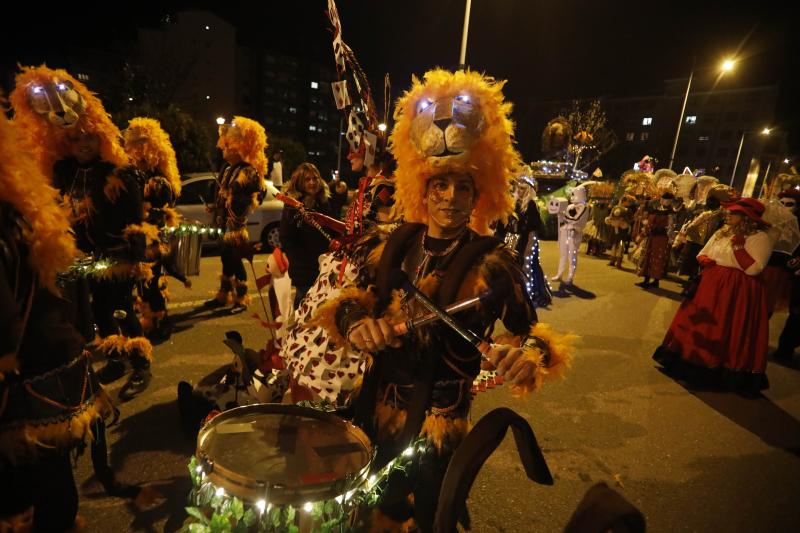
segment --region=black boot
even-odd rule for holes
[[[95,373],[101,384],[108,384],[119,379],[124,375],[126,370],[125,363],[121,359],[109,357],[105,365],[98,371]]]
[[[134,368],[132,373],[127,381],[120,391],[118,396],[121,401],[129,401],[147,389],[152,379],[152,375],[150,369],[150,363],[144,357],[137,355],[132,355],[131,357]]]

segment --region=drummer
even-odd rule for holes
[[[217,191],[215,203],[206,209],[212,214],[213,225],[225,231],[221,252],[222,270],[220,287],[215,297],[205,302],[205,306],[213,308],[224,306],[232,300],[231,314],[236,314],[246,310],[250,300],[247,284],[247,276],[242,259],[246,255],[250,239],[247,229],[247,219],[257,206],[266,186],[264,178],[267,167],[266,155],[267,139],[263,126],[254,120],[236,116],[231,123],[220,125],[218,146],[222,151],[225,162],[217,179]]]
[[[497,318],[503,322],[508,334],[496,337],[484,365],[496,369],[518,396],[537,390],[544,380],[560,376],[569,362],[567,338],[553,334],[544,324],[538,324],[535,309],[524,288],[524,276],[511,251],[490,235],[489,222],[508,217],[513,207],[507,188],[520,161],[512,145],[512,126],[501,90],[502,83],[474,72],[430,71],[400,99],[395,110],[396,124],[390,140],[398,165],[395,177],[397,202],[406,223],[393,232],[385,242],[373,248],[355,283],[320,309],[315,319],[339,340],[369,353],[370,363],[354,405],[355,420],[378,445],[378,457],[404,450],[418,435],[428,441],[427,450],[418,458],[419,466],[393,478],[386,494],[398,494],[381,502],[382,518],[399,524],[412,518],[424,532],[432,527],[441,483],[453,451],[469,431],[470,388],[482,365],[480,352],[440,322],[398,338],[391,327],[423,312],[411,295],[397,289],[398,268],[412,283],[442,307],[493,288],[498,298],[470,314],[460,313],[455,319],[480,336],[490,339]]]
[[[130,120],[128,127],[123,133],[124,147],[139,178],[142,193],[145,221],[160,230],[178,227],[181,216],[173,209],[182,189],[177,164],[176,155],[168,135],[157,120],[144,117],[137,117]],[[176,271],[169,261],[168,250],[158,246],[153,252],[155,261],[152,266],[153,276],[141,285],[140,321],[144,335],[151,339],[169,337],[169,329],[165,296],[167,283],[162,274],[167,273],[182,282],[189,289],[192,283],[184,276]]]

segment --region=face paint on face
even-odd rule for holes
[[[423,201],[426,205],[429,217],[429,234],[433,237],[445,238],[459,233],[469,222],[472,211],[475,205],[476,193],[472,178],[467,174],[448,173],[432,177],[428,182],[425,199]]]

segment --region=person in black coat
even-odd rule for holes
[[[303,216],[303,210],[285,205],[283,209],[280,231],[280,240],[283,251],[289,258],[289,274],[296,289],[295,303],[299,302],[313,284],[319,274],[319,256],[328,250],[330,231],[311,222]],[[317,168],[312,163],[302,163],[293,173],[286,189],[286,194],[304,204],[304,210],[315,211],[329,216],[333,215],[329,199],[330,195],[327,185],[323,181]]]

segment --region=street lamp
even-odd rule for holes
[[[464,22],[462,32],[462,38],[459,61],[460,68],[465,68],[465,62],[466,50],[468,35],[469,22],[470,18],[471,0],[466,0],[465,14],[464,18]]]
[[[740,139],[740,143],[738,149],[731,177],[730,186],[733,187],[736,172],[743,145],[744,140],[747,133],[755,133],[751,130],[749,131],[743,131]],[[769,135],[772,131],[769,127],[764,127],[759,133],[763,135]]]
[[[695,70],[706,70],[710,67],[696,69],[693,67],[690,74],[685,93],[676,132],[671,154],[669,161],[668,168],[672,169],[678,142],[678,140],[682,125],[686,108]],[[735,61],[732,59],[726,59],[719,68],[722,73],[728,72],[732,71],[735,65]]]

